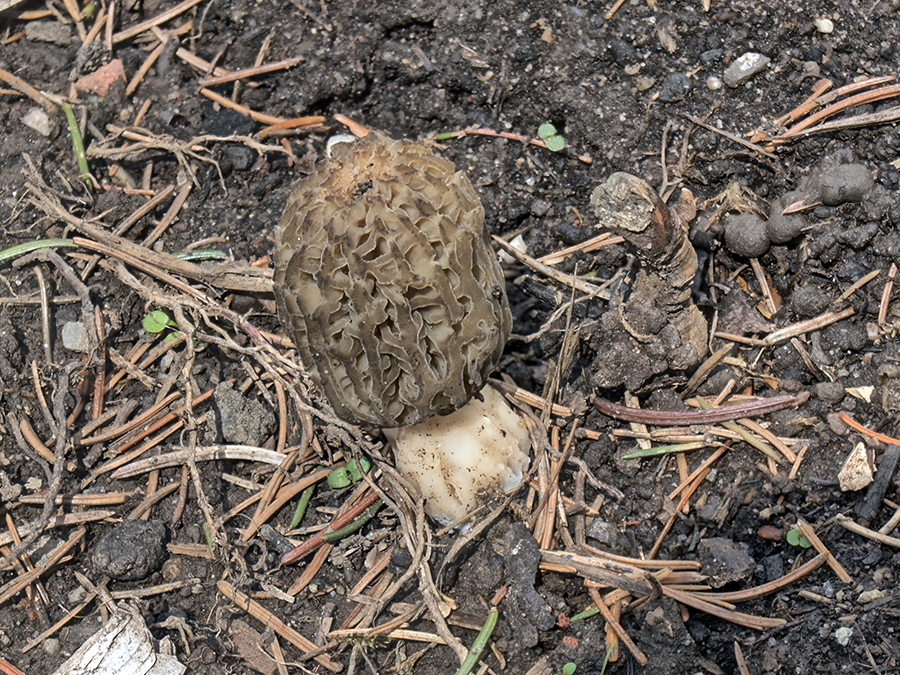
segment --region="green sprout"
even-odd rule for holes
[[[66,118],[68,127],[72,140],[77,164],[83,180],[89,193],[92,191],[93,183],[88,164],[84,145],[79,126],[72,109],[64,100],[60,103]]]
[[[599,675],[605,675],[606,669],[609,663],[609,661],[615,648],[616,643],[614,641],[607,649],[601,671]]]
[[[544,123],[539,126],[537,133],[538,137],[542,140],[548,149],[554,152],[558,152],[564,149],[566,143],[564,137],[559,134],[555,126],[550,123]]]
[[[146,332],[154,335],[168,331],[163,341],[168,342],[175,339],[180,332],[177,325],[165,311],[159,310],[154,310],[145,315],[142,321],[142,327]]]
[[[571,621],[578,621],[586,619],[599,613],[600,610],[594,604],[592,606],[581,612],[575,615],[571,619]]]
[[[499,613],[496,607],[492,607],[482,628],[475,640],[467,656],[458,670],[456,675],[468,675],[474,668],[487,645],[497,623]]]
[[[356,482],[362,480],[363,474],[367,473],[371,466],[371,462],[363,456],[357,464],[356,459],[351,459],[345,466],[337,468],[330,472],[326,478],[328,486],[334,489],[339,489],[347,487]]]
[[[563,675],[573,675],[576,670],[576,664],[572,662],[567,662],[563,667],[561,673]]]
[[[13,259],[34,251],[46,248],[69,247],[75,247],[74,241],[66,239],[47,239],[32,241],[16,245],[6,249],[0,250],[0,262]]]
[[[796,528],[792,528],[787,532],[785,537],[787,542],[792,546],[798,546],[802,548],[810,548],[812,545],[810,541]]]

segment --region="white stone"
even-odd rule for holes
[[[41,107],[34,107],[22,116],[22,123],[32,129],[44,136],[49,136],[53,131],[53,126],[48,114]]]
[[[88,348],[87,340],[84,331],[84,326],[82,322],[71,321],[66,323],[62,326],[61,335],[63,346],[67,349],[79,352],[86,352]]]
[[[834,28],[834,24],[830,19],[824,18],[817,18],[814,20],[814,24],[818,32],[825,34],[829,34],[833,32]]]
[[[736,59],[731,63],[725,71],[723,77],[725,84],[733,88],[737,87],[745,83],[758,73],[766,69],[771,61],[771,59],[763,54],[754,52],[747,52]]]

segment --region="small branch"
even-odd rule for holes
[[[713,424],[721,422],[762,415],[793,406],[799,405],[808,399],[808,393],[797,395],[781,395],[749,403],[740,404],[711,410],[677,412],[639,409],[619,405],[598,397],[594,399],[593,404],[598,411],[610,417],[621,420],[659,426],[688,426],[698,424]]]

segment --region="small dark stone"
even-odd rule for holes
[[[627,42],[618,38],[613,38],[609,44],[609,51],[614,62],[620,66],[626,66],[640,60],[637,51]]]
[[[413,561],[412,555],[407,548],[396,547],[392,552],[390,560],[391,564],[403,572],[407,570]]]
[[[220,162],[223,172],[228,173],[231,171],[246,171],[253,165],[255,154],[251,149],[243,145],[235,144],[231,144],[227,146]]]
[[[97,573],[121,581],[135,581],[143,579],[159,569],[166,557],[165,541],[166,537],[166,528],[163,523],[156,521],[126,520],[114,526],[97,541],[92,554],[92,562]]]
[[[784,562],[781,556],[777,554],[773,555],[767,556],[762,559],[762,564],[765,571],[765,578],[767,582],[776,580],[784,575]]]
[[[816,384],[813,388],[813,392],[816,397],[825,403],[832,404],[837,404],[842,400],[845,394],[844,386],[839,382],[823,382]]]
[[[692,618],[686,625],[688,632],[696,643],[704,643],[711,635],[711,630],[700,620],[695,620]]]
[[[666,78],[663,83],[659,93],[659,100],[666,103],[673,102],[677,102],[683,100],[692,88],[692,84],[689,78],[681,73],[670,73]]]
[[[770,242],[767,232],[766,224],[756,215],[751,213],[728,215],[725,220],[725,243],[727,248],[737,255],[752,258],[761,256],[768,250]]]
[[[724,50],[720,48],[714,48],[703,52],[700,56],[700,60],[705,64],[710,64],[716,61],[721,58],[724,53]]]
[[[790,307],[799,317],[808,318],[820,314],[827,308],[830,303],[830,295],[825,291],[815,286],[803,286],[795,290],[792,295],[790,301]]]
[[[721,538],[708,538],[700,541],[698,548],[698,554],[705,571],[710,574],[710,586],[717,588],[734,581],[748,578],[753,572],[755,565],[755,560],[748,554],[746,545],[737,543],[729,539]]]

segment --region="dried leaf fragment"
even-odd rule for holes
[[[869,453],[865,443],[859,442],[847,457],[838,475],[841,491],[855,491],[865,488],[874,481],[872,465],[869,458]]]

